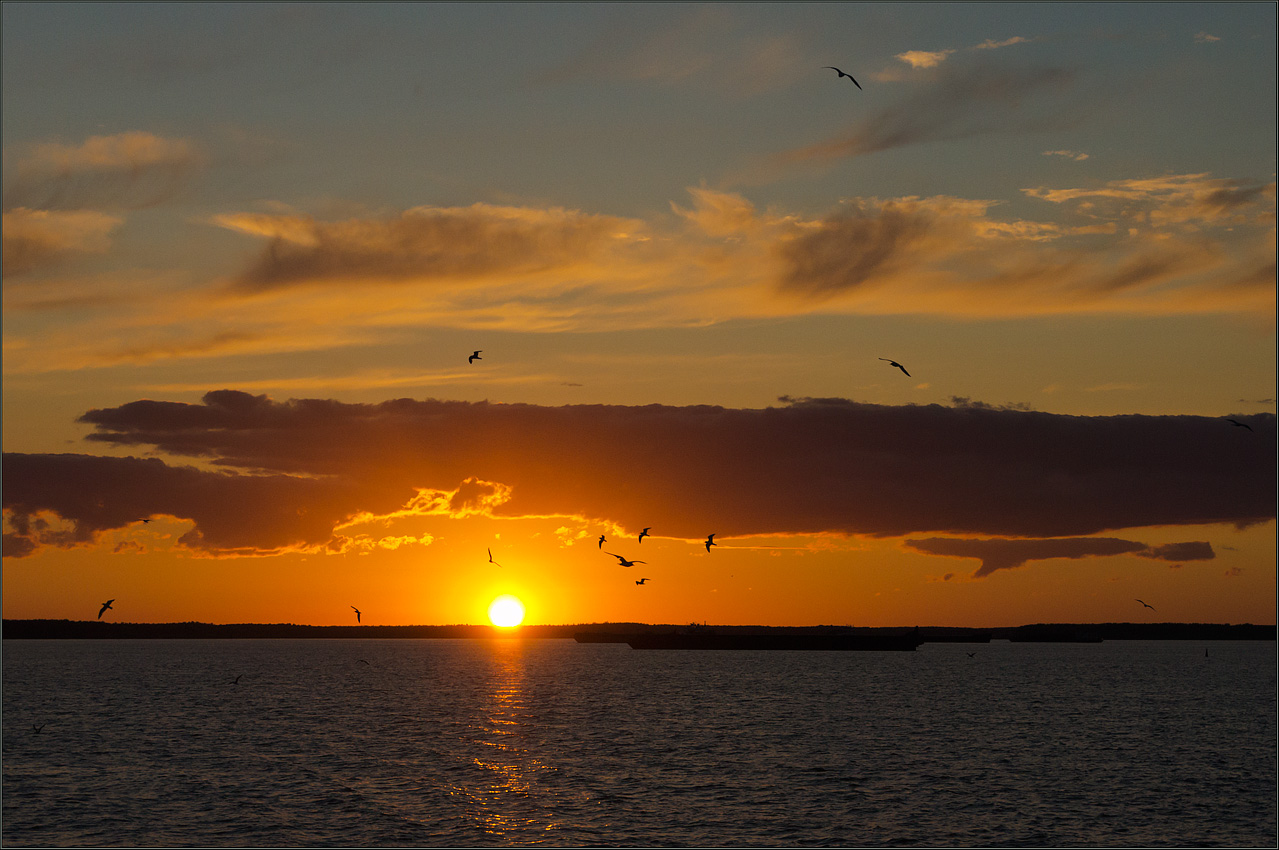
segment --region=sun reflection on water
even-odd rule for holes
[[[562,827],[554,812],[554,791],[545,787],[544,780],[556,771],[555,767],[529,748],[528,725],[532,719],[527,700],[526,648],[523,641],[504,639],[487,642],[489,669],[485,685],[486,700],[470,730],[479,749],[470,761],[479,779],[455,790],[465,795],[469,804],[466,808],[477,826],[486,835],[495,837],[526,833],[531,829],[549,833]]]

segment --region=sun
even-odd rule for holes
[[[525,608],[521,601],[512,595],[507,594],[498,597],[491,603],[488,609],[488,616],[493,625],[506,628],[518,626],[523,621],[525,614]]]

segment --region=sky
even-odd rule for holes
[[[355,605],[366,625],[481,623],[498,594],[518,596],[531,623],[613,622],[990,627],[1042,622],[1276,622],[1276,8],[1273,3],[995,4],[500,4],[94,4],[9,2],[0,7],[3,170],[3,617],[91,619],[108,598],[116,621],[353,624]]]

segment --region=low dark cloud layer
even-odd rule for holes
[[[1083,537],[1078,538],[1020,539],[967,539],[945,538],[909,539],[903,542],[908,548],[928,554],[951,557],[981,559],[981,566],[972,574],[972,578],[983,578],[998,570],[1018,568],[1033,560],[1072,559],[1130,554],[1146,558],[1170,561],[1207,560],[1214,558],[1215,554],[1209,542],[1197,541],[1150,546],[1142,542],[1106,537]]]
[[[835,399],[801,400],[776,408],[740,410],[709,406],[543,406],[401,399],[367,405],[306,398],[284,402],[228,390],[208,393],[201,404],[143,400],[84,414],[95,442],[208,460],[236,474],[200,471],[148,460],[69,455],[4,455],[4,502],[14,554],[48,539],[22,527],[47,512],[71,522],[80,541],[155,513],[193,519],[197,525],[185,543],[213,551],[323,544],[346,518],[364,512],[384,515],[410,505],[418,491],[453,494],[419,502],[473,504],[466,485],[483,492],[482,509],[504,516],[570,515],[610,521],[635,529],[650,525],[673,537],[824,532],[893,536],[925,533],[1036,537],[1086,535],[1130,527],[1262,522],[1275,517],[1275,417],[1271,413],[1237,417],[1253,426],[1250,433],[1221,419],[1192,416],[1081,417],[982,407],[880,406]]]

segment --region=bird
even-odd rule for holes
[[[1137,601],[1143,605],[1143,606],[1152,610],[1157,610],[1152,606],[1139,599],[1134,600]]]
[[[622,567],[630,567],[638,563],[647,563],[639,560],[628,560],[619,555],[612,553],[604,553],[610,555],[613,557],[618,558],[619,562]]]
[[[967,657],[971,658],[975,657],[976,652],[968,652],[966,653]]]
[[[355,606],[350,606],[355,612],[357,616],[357,624],[361,622],[361,613],[359,609],[355,608]]]
[[[113,610],[112,605],[115,599],[111,599],[103,603],[98,615],[99,621],[106,610],[111,609]]]
[[[46,724],[42,724],[38,726],[33,723],[32,726],[33,731],[35,734],[39,734]]]
[[[1247,424],[1239,421],[1228,417],[1226,421],[1231,422],[1234,426],[1242,427],[1250,431],[1254,430]]]
[[[488,562],[500,567],[502,565],[496,561],[492,558],[491,549],[492,548],[488,548]]]
[[[358,663],[363,663],[367,665],[371,666],[370,662],[364,659],[358,659]]]
[[[144,524],[150,523],[152,521],[150,518],[145,518],[140,521]]]
[[[861,91],[862,88],[858,82],[849,74],[833,66],[823,66],[824,68],[828,68],[837,71],[838,77],[836,78],[845,77],[849,78]]]
[[[705,542],[706,551],[709,552],[711,547],[719,545],[713,541],[715,534],[710,534],[707,538]]]
[[[601,534],[598,540],[598,548],[602,549],[602,546],[606,539],[605,535]]]
[[[638,542],[641,543],[645,536],[648,536],[651,527],[644,527],[638,537]]]
[[[238,684],[239,681],[243,674],[241,674],[236,676],[234,680],[233,680],[228,684],[234,685]]]
[[[881,358],[883,357],[877,359],[879,359],[890,363],[894,367],[898,368],[908,377],[910,377],[910,374],[901,364],[887,358]]]
[[[478,359],[483,360],[480,356],[481,350],[475,350],[472,355],[468,356],[468,364],[472,363],[473,361]]]
[[[651,579],[646,578],[642,578],[635,581],[635,585],[643,585]]]

